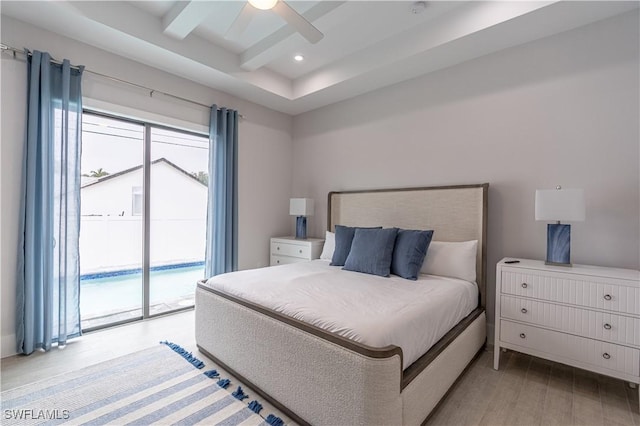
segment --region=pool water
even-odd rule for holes
[[[96,317],[108,313],[128,311],[142,308],[142,272],[129,274],[101,278],[81,279],[81,301],[80,306],[82,319]],[[198,281],[204,277],[204,266],[200,265],[180,268],[150,271],[150,305],[169,304],[193,296]]]

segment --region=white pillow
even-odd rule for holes
[[[476,272],[477,240],[461,242],[452,242],[432,241],[428,248],[425,260],[421,269],[421,273],[457,278],[472,282],[476,282]]]
[[[335,233],[328,231],[326,231],[324,244],[322,253],[321,254],[320,259],[327,260],[331,261],[332,259],[335,248]]]

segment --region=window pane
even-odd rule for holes
[[[138,186],[134,186],[132,189],[132,215],[138,216],[143,214],[144,202],[142,187]]]
[[[193,305],[197,280],[204,278],[204,265],[207,199],[208,193],[208,138],[171,130],[152,128],[151,135],[151,178],[150,273],[150,314],[152,315]]]
[[[83,113],[81,173],[81,196],[80,261],[81,279],[81,308],[82,328],[87,329],[142,316],[142,257],[143,225],[142,221],[143,151],[143,126],[120,120]]]

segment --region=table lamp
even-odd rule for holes
[[[290,215],[297,216],[296,223],[296,232],[295,239],[307,239],[307,223],[306,216],[310,216],[313,215],[314,205],[313,199],[303,198],[292,198],[290,201]]]
[[[535,199],[535,219],[539,221],[556,221],[556,224],[547,224],[547,247],[546,264],[550,265],[571,266],[570,255],[570,241],[571,225],[567,224],[561,224],[560,221],[585,221],[585,206],[584,191],[581,189],[563,189],[558,185],[556,189],[546,190],[536,190]]]

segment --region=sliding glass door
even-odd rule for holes
[[[83,330],[142,317],[143,312],[143,283],[142,279],[143,253],[143,224],[141,197],[143,182],[144,125],[85,113],[82,122],[81,193],[80,261],[81,283],[81,317]]]
[[[150,315],[158,314],[193,305],[196,281],[204,278],[204,267],[208,187],[208,138],[167,129],[151,128],[150,245]]]
[[[165,127],[85,111],[83,117],[81,206],[82,210],[80,237],[81,287],[81,317],[84,331],[191,307],[197,280],[204,277],[204,263],[208,174],[208,137]]]

